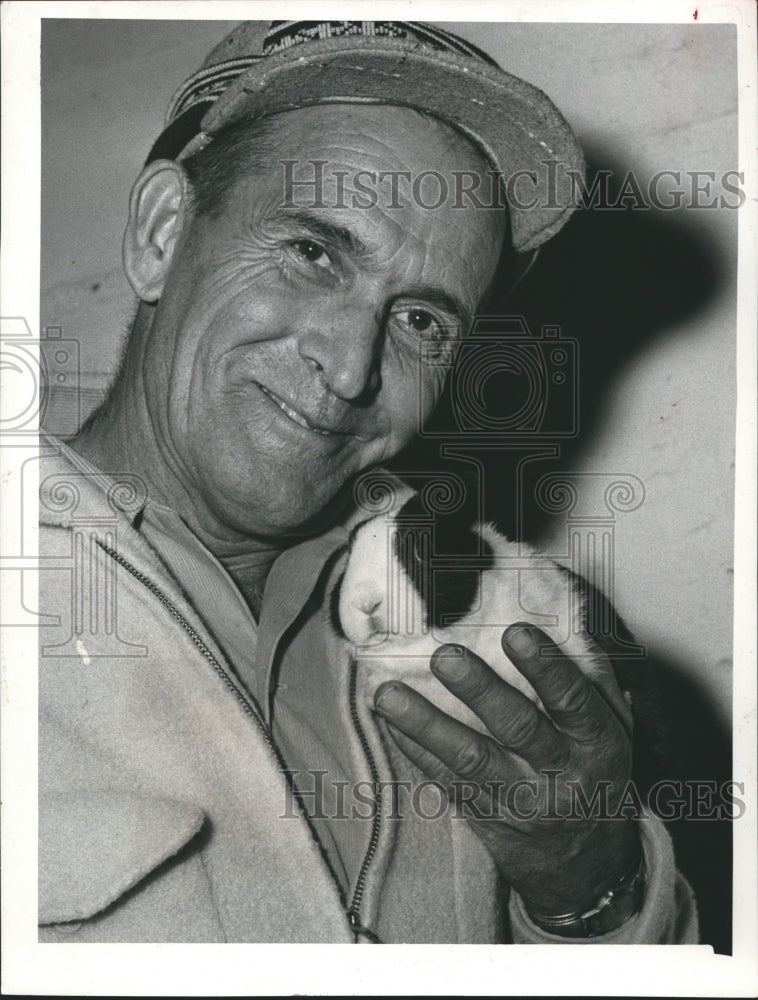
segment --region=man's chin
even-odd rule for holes
[[[349,507],[353,499],[352,481],[338,490],[333,496],[326,498],[318,508],[310,508],[299,511],[290,511],[280,523],[273,527],[273,531],[284,544],[296,542],[324,532],[339,522],[342,516]]]
[[[255,539],[283,548],[296,542],[323,532],[336,524],[353,499],[352,480],[329,491],[324,482],[320,491],[312,485],[298,485],[297,489],[287,490],[281,482],[278,493],[273,497],[260,488],[260,483],[251,483],[247,500],[238,483],[233,491],[234,499],[231,503],[231,491],[226,494],[227,500],[219,504],[218,491],[209,496],[210,505],[218,522],[239,536]]]
[[[345,485],[315,513],[302,524],[300,534],[302,538],[325,531],[339,521],[341,517],[353,502],[353,480]]]

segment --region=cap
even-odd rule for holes
[[[175,94],[167,111],[166,127],[152,149],[147,162],[162,157],[180,159],[208,144],[225,126],[315,104],[334,103],[376,103],[407,106],[442,119],[469,137],[501,175],[509,208],[512,245],[518,253],[534,250],[560,230],[575,207],[574,186],[577,174],[584,176],[584,158],[575,136],[557,108],[541,90],[506,72],[477,47],[444,30],[415,22],[373,21],[285,22],[242,22],[212,50],[202,66]],[[517,190],[529,198],[512,196]]]

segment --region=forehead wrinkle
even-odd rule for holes
[[[412,284],[430,288],[440,286],[442,294],[462,304],[462,298],[450,291],[447,271],[452,267],[467,275],[473,287],[479,283],[481,258],[476,254],[487,237],[480,233],[477,247],[471,247],[471,253],[449,252],[448,256],[435,266],[430,250],[434,242],[432,235],[434,231],[433,222],[430,216],[429,223],[416,233],[405,233],[403,244],[396,252],[415,247],[420,250],[421,270],[418,280],[411,280]],[[472,234],[458,228],[457,220],[452,220],[452,229],[446,238],[446,244],[450,249],[450,244],[455,242],[454,237],[465,237],[470,241]],[[442,277],[442,282],[430,282],[425,277],[430,267],[434,267],[436,274]],[[463,311],[463,316],[468,316],[478,305],[479,294],[470,307],[466,306]]]
[[[390,109],[394,119],[400,121],[404,118],[409,119],[419,132],[425,128],[442,142],[443,146],[449,150],[457,146],[464,149],[483,163],[487,162],[486,157],[472,139],[452,124],[432,114],[425,113],[415,108],[406,105],[380,104],[374,105],[368,104],[361,107],[361,114],[364,119],[374,125],[381,124],[384,117],[383,109]],[[361,122],[355,120],[354,114],[357,106],[350,105],[350,114],[341,116],[333,123],[337,127],[341,127],[363,138],[367,135]],[[384,140],[373,132],[369,137],[383,153],[389,152],[394,157],[398,156],[398,148],[391,144],[391,139]]]
[[[389,111],[393,122],[401,122],[410,119],[414,127],[417,131],[426,126],[437,135],[449,132],[469,143],[466,137],[440,119],[407,106],[387,104],[345,105],[346,113],[335,117],[331,130],[343,129],[346,140],[352,134],[362,141],[368,138],[375,147],[377,152],[385,155],[390,152],[392,158],[398,157],[398,148],[393,143],[394,135],[385,139],[374,131],[375,127],[383,128],[387,117],[385,112]],[[361,146],[350,150],[364,155],[366,150]],[[328,138],[325,148],[330,148]],[[352,148],[346,145],[342,150]]]
[[[400,238],[378,265],[381,269],[392,268],[399,257],[399,265],[404,277],[402,282],[397,275],[396,280],[398,285],[397,296],[419,299],[451,313],[465,325],[469,323],[481,299],[483,291],[473,297],[471,303],[464,301],[464,297],[452,290],[447,279],[447,272],[452,267],[460,268],[468,274],[473,286],[478,283],[478,271],[465,256],[456,255],[435,265],[431,253],[431,222],[418,233],[409,232],[392,219],[392,224],[400,230]],[[414,255],[414,250],[419,250],[418,255]]]
[[[372,130],[371,125],[382,124],[382,115],[371,114],[372,106],[368,105],[360,110],[366,117],[366,124],[344,116],[334,121],[332,129],[344,128],[343,141],[337,144],[329,138],[319,140],[316,146],[319,158],[324,158],[332,169],[349,165],[342,159],[352,156],[362,163],[350,165],[355,169],[369,169],[369,164],[388,172],[412,169],[412,161],[425,158],[423,144],[425,139],[431,144],[439,144],[437,149],[426,151],[431,163],[415,166],[415,172],[420,173],[426,170],[439,170],[439,152],[466,160],[466,167],[473,167],[483,174],[489,169],[488,161],[482,150],[466,135],[447,122],[409,107],[385,105],[373,106],[382,109],[391,107],[401,123],[405,113],[415,119],[416,131],[409,155],[403,155],[396,141],[397,135],[384,138]],[[440,172],[449,174],[460,166],[448,165]],[[371,144],[370,150],[365,145],[366,139]],[[357,145],[352,144],[351,135]],[[392,163],[392,171],[387,170]]]
[[[370,169],[365,165],[370,163],[377,167],[386,168],[388,162],[395,161],[398,168],[402,169],[406,164],[399,158],[397,147],[384,140],[369,134],[363,134],[356,130],[356,138],[370,141],[372,148],[367,150],[364,146],[354,146],[349,144],[349,140],[346,136],[343,143],[338,145],[328,144],[319,148],[319,158],[323,157],[328,162],[328,169],[339,169],[343,166],[348,166],[347,161],[351,156],[361,163],[360,169]],[[353,168],[358,169],[356,164],[352,164]]]

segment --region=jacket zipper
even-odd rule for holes
[[[149,590],[164,606],[188,635],[192,641],[242,707],[243,712],[254,721],[294,796],[310,828],[307,811],[288,775],[287,766],[273,740],[269,728],[263,718],[231,681],[226,671],[194,629],[156,585],[115,550],[98,540],[99,547]],[[366,876],[377,847],[379,832],[379,803],[376,795],[370,842],[362,863],[351,904],[347,911],[347,918],[356,942],[361,936],[375,944],[380,940],[374,933],[360,923],[359,909],[365,886]],[[350,686],[350,701],[351,715],[368,762],[374,786],[378,789],[378,772],[357,713],[355,698],[355,688],[357,667],[354,663]],[[317,837],[311,827],[312,836]]]
[[[381,804],[379,796],[379,776],[377,767],[357,709],[357,677],[358,669],[357,660],[352,660],[349,690],[349,704],[351,718],[368,766],[374,790],[373,803],[372,824],[369,842],[360,867],[348,912],[348,918],[357,943],[361,937],[372,943],[381,943],[379,937],[361,922],[360,909],[366,886],[366,879],[377,850],[381,824]]]
[[[241,705],[244,713],[254,720],[272,754],[281,770],[286,770],[286,766],[272,740],[268,727],[263,719],[232,682],[227,673],[201,638],[178,610],[150,579],[139,571],[114,549],[97,540],[97,544],[112,558],[156,596],[189,636],[204,657],[210,664]]]

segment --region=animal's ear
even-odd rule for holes
[[[333,630],[339,638],[344,639],[348,638],[342,626],[340,615],[340,603],[342,586],[345,576],[344,571],[339,577],[331,592],[329,599],[329,618],[331,626]]]
[[[425,610],[425,626],[437,629],[449,627],[462,619],[476,605],[482,572],[493,566],[493,550],[489,543],[471,524],[466,512],[462,510],[449,514],[438,514],[431,519],[419,496],[413,496],[397,514],[397,532],[395,540],[395,556],[410,580]],[[466,563],[466,568],[432,565],[436,559],[447,560],[451,557],[458,557]]]

